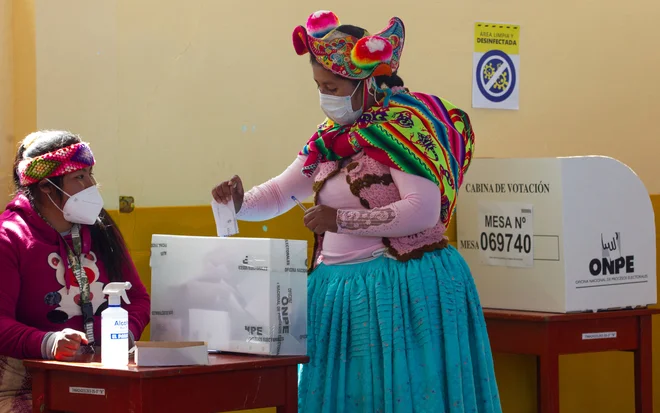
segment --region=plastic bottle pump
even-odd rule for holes
[[[128,366],[129,350],[129,341],[128,312],[121,307],[121,302],[122,298],[127,304],[131,304],[125,292],[132,287],[131,282],[114,282],[106,285],[102,292],[108,296],[108,308],[101,313],[102,320],[101,325],[102,342],[101,343],[101,354],[102,364],[106,367],[120,368]]]

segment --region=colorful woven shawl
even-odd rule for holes
[[[387,107],[376,106],[365,112],[353,126],[340,126],[329,120],[320,125],[318,132],[313,135],[300,153],[308,156],[302,173],[311,177],[319,164],[323,162],[340,160],[351,156],[363,150],[366,155],[387,166],[415,175],[429,179],[438,185],[442,194],[442,204],[441,217],[443,224],[448,225],[454,210],[457,191],[469,166],[474,146],[474,136],[468,115],[445,100],[428,94],[402,92],[393,95]]]

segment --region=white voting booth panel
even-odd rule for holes
[[[305,355],[307,351],[307,241],[291,240],[153,235],[151,256],[152,282],[151,301],[152,305],[151,334],[153,341],[203,341],[208,343],[209,350],[268,355]]]
[[[656,259],[654,214],[649,195],[643,184],[632,170],[615,159],[597,156],[581,157],[526,159],[474,159],[465,178],[457,206],[458,245],[472,272],[484,307],[492,308],[552,312],[577,312],[641,306],[656,303]]]

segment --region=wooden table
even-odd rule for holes
[[[132,413],[153,412],[221,412],[269,407],[277,407],[277,413],[297,413],[298,380],[297,365],[308,362],[308,357],[272,357],[225,355],[209,355],[210,366],[198,366],[153,368],[130,366],[124,370],[105,369],[98,363],[69,363],[39,360],[26,360],[24,364],[32,376],[33,412],[48,412],[65,411],[75,413],[128,412]]]
[[[538,413],[559,413],[559,356],[563,354],[572,354],[607,351],[633,351],[635,363],[635,400],[637,413],[652,413],[652,327],[651,318],[653,314],[660,314],[660,309],[647,309],[612,311],[593,313],[561,314],[484,309],[492,351],[496,353],[529,354],[537,356]]]

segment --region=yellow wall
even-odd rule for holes
[[[0,204],[3,206],[8,199],[8,195],[10,188],[10,176],[7,172],[12,170],[13,157],[11,155],[14,146],[13,127],[13,47],[12,20],[12,0],[0,0],[0,171],[5,172],[0,174]]]
[[[32,0],[19,1],[9,0],[0,0],[0,192],[0,204],[4,205],[13,190],[13,183],[11,179],[11,171],[13,163],[16,143],[28,134],[37,129],[36,114],[36,69],[34,4]]]
[[[319,121],[316,95],[305,58],[295,57],[290,44],[290,30],[312,11],[330,6],[317,0],[301,1],[285,9],[277,2],[233,3],[211,0],[164,2],[156,0],[22,0],[13,2],[14,114],[0,104],[0,116],[12,116],[17,137],[37,128],[67,128],[83,134],[92,143],[99,157],[98,173],[108,205],[116,209],[119,195],[135,195],[138,208],[134,214],[118,216],[144,280],[148,284],[148,239],[152,232],[212,234],[212,219],[207,206],[209,188],[219,180],[239,172],[249,185],[263,181],[285,167]],[[374,31],[380,29],[392,14],[401,16],[409,27],[401,74],[412,88],[439,94],[466,108],[470,108],[472,24],[479,20],[521,23],[521,110],[513,112],[469,110],[476,127],[478,156],[550,156],[592,154],[610,155],[624,161],[640,174],[651,194],[660,194],[659,127],[655,119],[660,111],[659,86],[653,81],[660,59],[652,17],[660,14],[660,3],[655,0],[637,0],[633,4],[611,0],[579,2],[559,0],[541,5],[521,0],[406,3],[392,0],[364,0],[358,7],[350,0],[335,0],[332,7],[346,23],[358,23]],[[563,357],[561,367],[562,412],[626,413],[634,411],[632,355],[610,353]],[[535,365],[530,357],[495,355],[505,413],[526,413],[535,411]],[[263,229],[261,224],[240,226],[244,235],[302,238],[307,236],[295,210]],[[660,413],[660,324],[655,319],[655,410]],[[0,146],[0,160],[10,156]],[[7,65],[0,61],[0,80]]]
[[[36,91],[36,51],[34,5],[33,0],[13,0],[13,22],[12,26],[13,38],[13,58],[14,66],[13,70],[14,102],[14,138],[18,141],[37,128]]]

